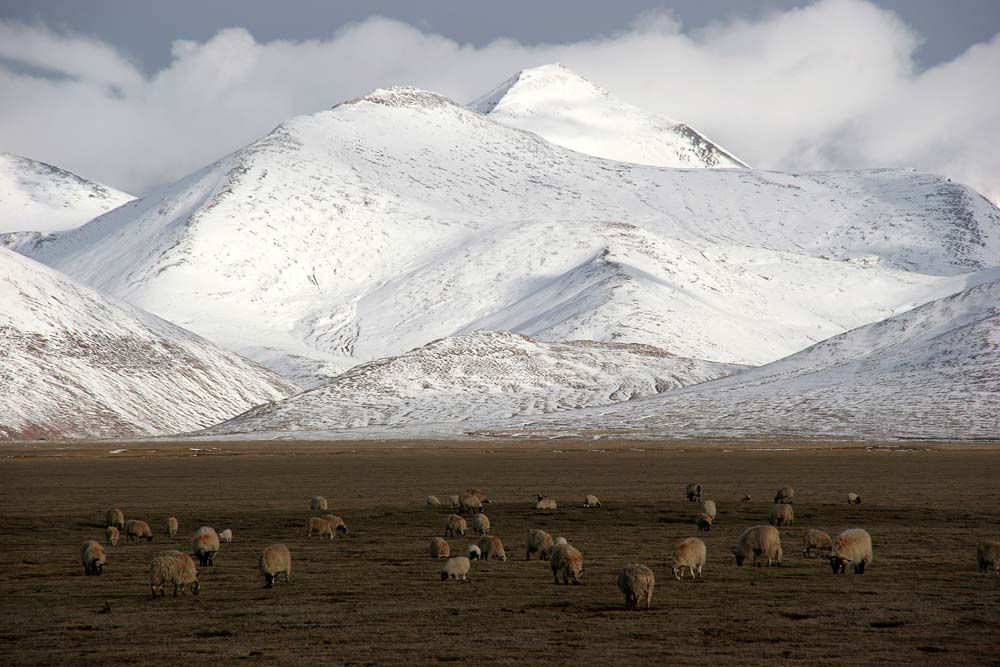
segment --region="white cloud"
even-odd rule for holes
[[[243,28],[223,30],[206,42],[176,41],[171,66],[146,78],[110,45],[33,26],[0,22],[0,58],[60,74],[60,79],[0,65],[0,149],[47,161],[137,194],[183,175],[264,134],[290,116],[325,108],[381,85],[409,84],[434,90],[467,102],[520,69],[558,60],[630,102],[692,124],[757,167],[777,169],[819,169],[905,166],[945,173],[1000,201],[1000,163],[989,142],[1000,125],[1000,89],[991,84],[1000,68],[1000,39],[976,46],[954,60],[926,72],[915,73],[913,55],[921,40],[898,17],[861,0],[822,0],[809,7],[766,15],[758,19],[721,22],[701,31],[687,31],[667,12],[641,14],[630,28],[609,37],[568,44],[526,45],[504,39],[478,48],[393,20],[378,17],[345,27],[324,40],[258,42]]]

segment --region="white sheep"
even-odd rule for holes
[[[484,536],[479,541],[478,545],[481,552],[481,560],[495,559],[503,561],[507,560],[504,547],[499,537],[493,536]]]
[[[555,500],[539,494],[536,499],[535,508],[537,510],[553,510],[557,509],[557,504]]]
[[[321,510],[328,510],[328,502],[326,498],[322,496],[312,496],[310,504],[310,509],[314,511]]]
[[[82,543],[80,551],[81,562],[84,567],[85,572],[85,576],[100,575],[103,573],[103,568],[106,563],[107,558],[105,550],[97,541],[92,540],[88,540]]]
[[[327,519],[319,517],[310,517],[307,523],[307,539],[311,538],[315,535],[322,539],[327,539],[332,540],[334,536],[331,522]]]
[[[476,545],[471,544],[466,547],[465,556],[471,560],[480,560],[482,557],[482,553],[480,548]]]
[[[198,559],[201,566],[210,566],[214,565],[214,559],[220,549],[220,541],[217,532],[212,527],[202,526],[192,535],[192,553]]]
[[[430,553],[432,558],[446,558],[450,557],[450,545],[446,540],[440,537],[432,537],[430,544]]]
[[[702,574],[702,570],[707,558],[707,551],[705,543],[697,538],[687,538],[675,544],[672,570],[676,579],[681,580],[684,574],[685,568],[689,571],[693,579]]]
[[[174,539],[176,536],[179,529],[179,525],[178,521],[175,517],[171,516],[166,520],[165,525],[166,532],[170,539]]]
[[[231,543],[233,540],[233,533],[231,529],[227,528],[219,532],[219,536],[221,543]]]
[[[482,501],[475,495],[468,494],[461,497],[459,504],[459,514],[463,514],[468,513],[473,514],[477,513],[482,513],[484,510]]]
[[[451,495],[450,498],[450,504],[451,508],[455,509],[459,508],[460,504],[460,499],[458,495]]]
[[[702,496],[703,488],[700,483],[688,483],[685,492],[687,499],[691,502],[700,501]]]
[[[848,496],[848,504],[856,504],[860,505],[862,501],[860,496],[856,493],[852,492],[849,492],[847,498]]]
[[[619,589],[625,597],[625,609],[630,610],[639,609],[641,605],[648,609],[650,608],[655,582],[654,576],[650,568],[642,564],[629,564],[618,570],[617,584]]]
[[[434,495],[429,495],[426,499],[426,505],[431,506],[439,506],[443,503]]]
[[[145,539],[152,542],[153,537],[152,532],[149,526],[146,522],[139,520],[133,519],[127,521],[125,526],[126,538],[129,542],[140,539]]]
[[[999,577],[1000,575],[1000,541],[990,540],[985,540],[977,544],[977,560],[980,573],[986,573],[991,567]]]
[[[458,535],[464,537],[467,530],[466,520],[460,516],[455,514],[451,514],[446,517],[445,537]]]
[[[829,534],[817,529],[811,528],[806,530],[803,536],[803,557],[812,557],[814,551],[817,555],[825,552],[828,554],[832,547],[832,541]]]
[[[114,526],[120,530],[124,530],[125,526],[125,519],[122,510],[115,508],[111,508],[106,511],[105,519],[106,517],[106,526]]]
[[[760,567],[765,559],[769,568],[773,563],[780,566],[782,561],[782,551],[779,532],[775,527],[768,525],[758,525],[746,529],[740,536],[736,546],[733,550],[737,566],[741,566],[746,559],[752,557],[752,564]]]
[[[701,511],[705,514],[711,516],[713,520],[717,517],[717,509],[716,504],[714,500],[703,500]]]
[[[163,551],[152,559],[149,572],[151,593],[155,597],[158,590],[161,595],[165,595],[164,584],[173,584],[174,588],[173,594],[175,598],[179,590],[183,595],[185,586],[189,586],[193,595],[198,595],[200,588],[198,573],[193,560],[188,554],[175,550]]]
[[[774,504],[769,512],[768,519],[769,523],[773,526],[780,527],[787,527],[792,526],[795,517],[793,507],[786,504]]]
[[[330,514],[325,514],[322,518],[328,521],[335,534],[345,536],[350,532],[343,518],[339,516]]]
[[[844,530],[833,541],[830,557],[830,562],[834,574],[846,572],[847,565],[852,563],[855,574],[864,574],[867,565],[873,561],[873,553],[871,537],[866,530],[858,528]]]
[[[596,496],[591,494],[586,496],[583,505],[584,508],[597,508],[601,507],[601,503]]]
[[[774,499],[774,503],[780,503],[791,504],[794,502],[795,490],[790,486],[784,486],[777,491]]]
[[[288,584],[291,571],[291,553],[285,545],[280,543],[271,545],[263,549],[258,562],[259,570],[264,578],[264,588],[271,588],[279,575],[283,576],[284,582]]]
[[[469,558],[462,556],[450,557],[445,563],[440,572],[440,577],[442,581],[447,581],[449,578],[457,580],[467,581],[467,576],[470,570],[471,563]]]
[[[574,547],[568,544],[555,547],[549,563],[556,584],[559,584],[559,578],[562,577],[562,583],[567,584],[571,582],[575,584],[581,584],[580,579],[583,573],[583,558],[581,553]]]
[[[489,532],[491,527],[489,518],[484,514],[479,514],[471,516],[471,527],[475,535],[480,536],[487,535]]]
[[[106,531],[106,543],[112,546],[117,546],[120,536],[118,528],[114,526],[107,526]]]
[[[554,548],[553,539],[550,534],[543,530],[537,529],[529,529],[528,534],[527,543],[526,560],[530,560],[533,553],[538,553],[540,561],[548,561]]]
[[[707,532],[711,530],[713,519],[711,515],[704,513],[699,513],[695,518],[695,523],[701,531]]]

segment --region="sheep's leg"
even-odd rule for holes
[[[284,580],[286,584],[289,582],[289,576],[290,576],[288,571],[286,571],[282,574],[284,574]]]
[[[178,591],[178,584],[174,582],[174,586],[173,597],[177,597]]]

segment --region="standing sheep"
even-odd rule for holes
[[[192,553],[198,559],[201,566],[210,566],[214,565],[214,559],[220,549],[220,542],[219,537],[214,528],[203,526],[196,531],[192,537]]]
[[[448,559],[445,563],[440,573],[440,577],[442,581],[447,581],[449,578],[457,580],[467,581],[467,576],[470,570],[470,562],[469,558],[462,556],[456,556]]]
[[[506,554],[501,539],[495,536],[486,536],[481,538],[478,544],[481,552],[481,560],[495,559],[503,561],[507,560]]]
[[[232,543],[233,537],[233,533],[231,529],[227,528],[219,532],[220,541],[223,543]]]
[[[855,504],[860,505],[862,501],[860,496],[856,493],[852,492],[848,492],[848,504]]]
[[[431,506],[440,506],[442,503],[436,496],[430,495],[426,499],[426,505]]]
[[[977,544],[977,560],[980,573],[986,573],[991,567],[999,577],[1000,575],[1000,541],[990,540],[986,540]]]
[[[492,503],[485,491],[475,488],[469,488],[464,491],[464,495],[468,495],[475,496],[481,503],[486,504]]]
[[[345,536],[350,532],[343,518],[336,515],[328,514],[321,517],[325,520],[328,521],[333,531],[337,534]]]
[[[737,545],[733,550],[737,566],[741,567],[744,561],[752,556],[752,565],[761,566],[766,558],[768,568],[773,564],[781,565],[782,559],[782,551],[779,531],[771,525],[758,525],[746,529],[739,537]]]
[[[107,526],[106,531],[106,543],[112,546],[117,546],[120,536],[118,528],[114,526]]]
[[[471,544],[466,547],[465,556],[471,560],[480,560],[482,557],[482,553],[480,548],[476,545],[471,545]]]
[[[618,570],[617,584],[619,589],[625,597],[625,610],[637,610],[642,604],[646,609],[650,609],[655,580],[652,570],[643,564],[629,564]]]
[[[178,521],[175,517],[171,516],[166,521],[165,526],[166,532],[171,540],[176,537],[179,527]]]
[[[676,579],[681,580],[685,569],[689,571],[693,579],[702,574],[702,570],[707,558],[707,551],[705,543],[697,538],[686,538],[675,545],[672,571]]]
[[[331,524],[328,519],[317,517],[312,517],[308,520],[307,527],[307,539],[311,538],[315,535],[322,539],[326,538],[332,541],[334,536]]]
[[[268,546],[262,552],[259,558],[259,570],[264,578],[264,588],[271,588],[279,575],[283,576],[284,582],[288,584],[291,570],[291,556],[287,547],[281,543]]]
[[[152,541],[153,537],[152,532],[149,526],[146,522],[139,520],[133,519],[126,522],[125,528],[127,541],[132,541],[144,538],[148,541]]]
[[[312,496],[310,504],[310,509],[314,511],[323,510],[323,511],[328,510],[328,502],[326,498],[322,496]]]
[[[872,541],[869,533],[863,529],[854,528],[843,531],[833,541],[830,558],[832,569],[834,574],[846,572],[846,567],[849,563],[853,565],[855,574],[864,574],[867,565],[873,561]]]
[[[537,529],[529,529],[528,534],[527,543],[526,560],[530,560],[533,553],[538,553],[540,560],[545,561],[549,560],[554,546],[553,540],[550,534],[543,530]]]
[[[446,558],[450,557],[450,545],[446,540],[440,537],[432,537],[430,544],[430,553],[432,558]]]
[[[717,511],[716,504],[714,500],[705,500],[702,504],[702,513],[706,514],[712,517],[713,521],[717,515]]]
[[[688,501],[693,502],[700,501],[702,496],[703,488],[700,483],[689,483],[687,486],[685,491]]]
[[[553,510],[557,509],[557,504],[555,500],[539,494],[536,501],[535,508],[537,510]]]
[[[555,547],[549,562],[555,583],[559,585],[559,578],[562,577],[562,583],[567,584],[571,582],[575,584],[581,584],[580,579],[583,573],[583,555],[575,548],[569,544]]]
[[[711,515],[705,513],[701,513],[695,516],[695,520],[696,524],[701,531],[707,532],[711,530],[713,519]]]
[[[811,557],[815,554],[818,555],[824,552],[829,553],[832,547],[832,541],[829,534],[820,530],[811,528],[806,530],[803,536],[803,557]]]
[[[597,508],[601,507],[601,503],[598,498],[594,495],[586,495],[583,506],[585,508]]]
[[[772,526],[781,527],[787,527],[792,526],[794,519],[794,511],[791,505],[783,504],[774,504],[769,512],[768,521]]]
[[[467,530],[466,520],[460,516],[455,514],[451,514],[446,517],[445,537],[458,535],[464,537]]]
[[[459,514],[470,513],[468,514],[482,513],[484,510],[482,501],[476,496],[471,494],[462,496],[459,503]]]
[[[165,595],[164,584],[173,584],[174,588],[173,595],[177,597],[178,589],[183,595],[185,586],[189,586],[193,595],[198,595],[200,588],[198,573],[193,560],[188,554],[175,550],[163,551],[152,559],[150,567],[150,587],[151,593],[155,598],[158,590],[161,595]]]
[[[85,576],[98,575],[102,574],[104,565],[106,564],[106,553],[104,548],[97,542],[93,540],[87,540],[81,545],[80,556],[85,572]]]
[[[489,518],[484,514],[473,515],[471,519],[471,526],[475,535],[480,536],[488,535],[491,527]]]
[[[450,504],[451,508],[455,509],[459,508],[460,504],[460,499],[458,495],[451,495],[450,498]]]
[[[106,521],[106,526],[113,526],[123,531],[125,527],[125,521],[123,513],[119,508],[111,508],[106,511],[105,517]]]
[[[774,503],[793,504],[795,493],[794,489],[790,486],[784,486],[777,491],[774,499]]]

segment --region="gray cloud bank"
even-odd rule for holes
[[[1000,123],[1000,35],[973,47],[951,61],[918,73],[913,56],[921,38],[895,16],[861,0],[822,0],[805,8],[772,13],[756,20],[731,20],[688,32],[668,13],[644,13],[625,31],[598,39],[562,44],[528,45],[501,39],[481,47],[466,45],[397,20],[375,17],[345,27],[323,40],[258,42],[243,28],[224,29],[205,42],[175,41],[170,65],[150,76],[108,44],[89,37],[56,32],[42,25],[0,21],[0,150],[46,161],[139,195],[182,176],[251,141],[293,115],[320,110],[383,85],[416,85],[468,102],[522,68],[558,61],[633,104],[692,124],[756,167],[789,170],[904,166],[945,174],[1000,202],[1000,154],[994,145]]]

